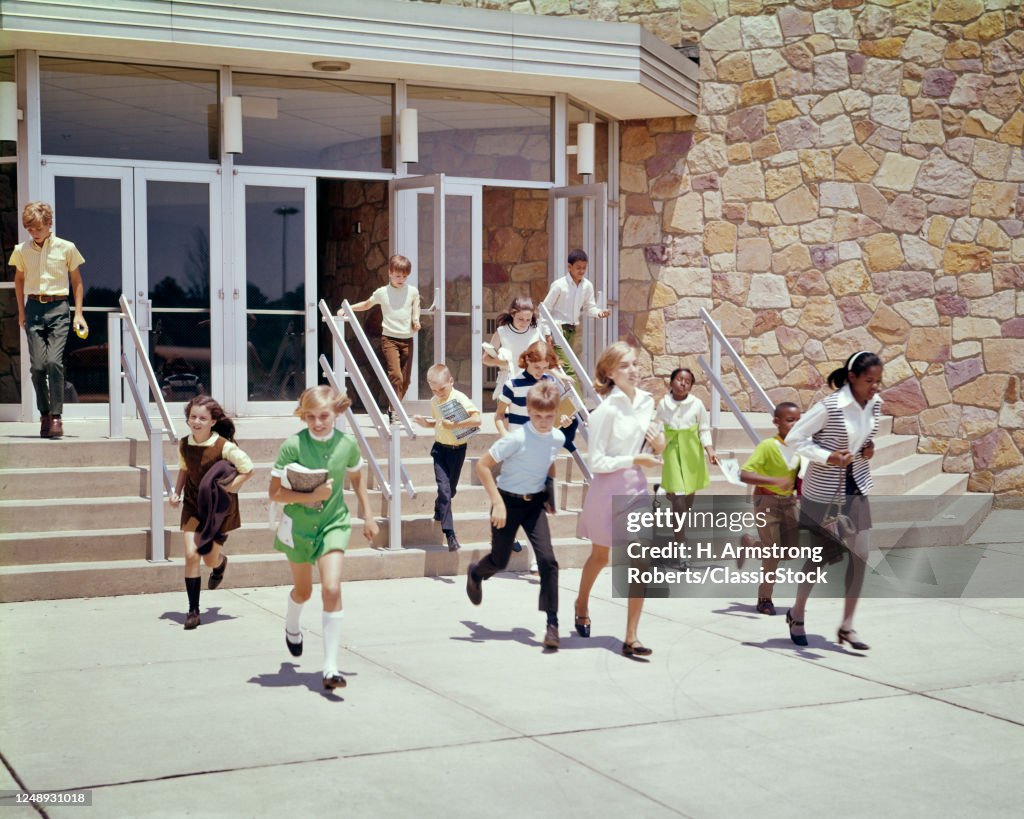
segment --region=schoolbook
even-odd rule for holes
[[[438,409],[441,415],[447,420],[454,422],[459,422],[464,421],[470,418],[469,414],[461,403],[455,399],[451,399],[439,405]],[[458,429],[452,431],[457,440],[462,440],[471,436],[479,431],[479,427],[466,427]]]
[[[285,479],[286,486],[294,491],[305,493],[309,493],[328,481],[329,474],[326,469],[312,469],[298,463],[292,463],[285,467]],[[319,509],[323,509],[323,504],[319,502],[304,505]]]

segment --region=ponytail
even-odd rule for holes
[[[859,376],[868,369],[874,366],[882,366],[882,361],[877,355],[868,351],[859,351],[850,356],[842,367],[836,369],[829,374],[827,381],[832,388],[838,390],[848,383],[850,373]]]

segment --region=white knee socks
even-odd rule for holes
[[[324,650],[324,660],[323,671],[325,677],[338,673],[338,653],[340,648],[342,625],[344,614],[343,609],[335,612],[323,612],[322,619]]]
[[[291,642],[299,642],[297,635],[301,636],[300,620],[304,604],[295,602],[290,592],[288,593],[288,607],[286,619],[286,632],[297,638]]]

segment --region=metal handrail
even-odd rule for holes
[[[410,437],[415,439],[416,435],[408,415],[383,372],[372,349],[347,300],[342,305],[343,318],[333,315],[325,300],[320,300],[319,308],[331,334],[336,356],[340,351],[343,366],[331,365],[326,356],[320,355],[321,367],[332,386],[340,392],[343,388],[339,382],[337,373],[339,369],[350,378],[381,438],[388,445],[388,478],[386,479],[375,454],[350,408],[345,415],[388,504],[389,528],[389,549],[401,549],[401,491],[400,486],[404,485],[411,499],[416,496],[416,490],[401,457],[400,444],[402,429],[398,419],[403,418]],[[366,381],[339,326],[339,321],[347,321],[353,326],[356,336],[395,409],[397,417],[390,426],[386,424]]]
[[[702,356],[697,361],[712,382],[711,401],[711,427],[716,430],[720,427],[720,400],[724,400],[755,445],[760,440],[753,427],[721,382],[721,354],[723,349],[733,361],[737,370],[750,387],[755,397],[766,407],[768,412],[774,412],[774,403],[743,361],[705,307],[700,309],[700,317],[711,332],[712,336],[712,360],[709,366]]]
[[[107,313],[108,349],[109,430],[111,439],[123,437],[123,405],[121,387],[126,383],[132,396],[149,442],[150,465],[149,474],[150,509],[150,533],[148,561],[166,561],[164,526],[164,505],[165,492],[169,493],[173,486],[163,455],[163,438],[165,434],[172,443],[177,442],[177,434],[142,342],[141,334],[123,293],[119,298],[120,312]],[[165,426],[157,429],[150,418],[149,402],[133,375],[128,355],[122,348],[122,321],[128,331],[127,336],[133,347],[132,356],[141,363],[147,380],[148,387]]]
[[[537,305],[537,310],[544,321],[556,346],[561,348],[566,355],[578,378],[580,383],[588,394],[592,396],[597,403],[601,403],[602,398],[595,390],[591,379],[575,352],[565,339],[560,327],[560,323],[555,321],[545,304],[542,302]]]

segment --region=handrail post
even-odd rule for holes
[[[121,313],[108,313],[107,318],[108,344],[108,381],[109,403],[109,438],[123,438],[122,370],[121,366],[122,350],[121,327]]]
[[[388,546],[389,550],[399,550],[402,546],[401,528],[402,524],[401,509],[401,454],[400,450],[401,430],[398,420],[393,420],[391,424],[389,447],[389,481],[392,489],[389,510],[389,531]]]
[[[154,430],[149,439],[150,447],[150,470],[151,532],[149,555],[148,559],[152,562],[161,562],[166,559],[165,550],[163,472],[163,436],[166,430],[161,429],[158,431]]]
[[[721,382],[721,344],[716,335],[712,332],[711,364],[712,370],[716,380],[712,382],[711,397],[711,427],[716,433],[720,426],[720,396],[717,384]]]

